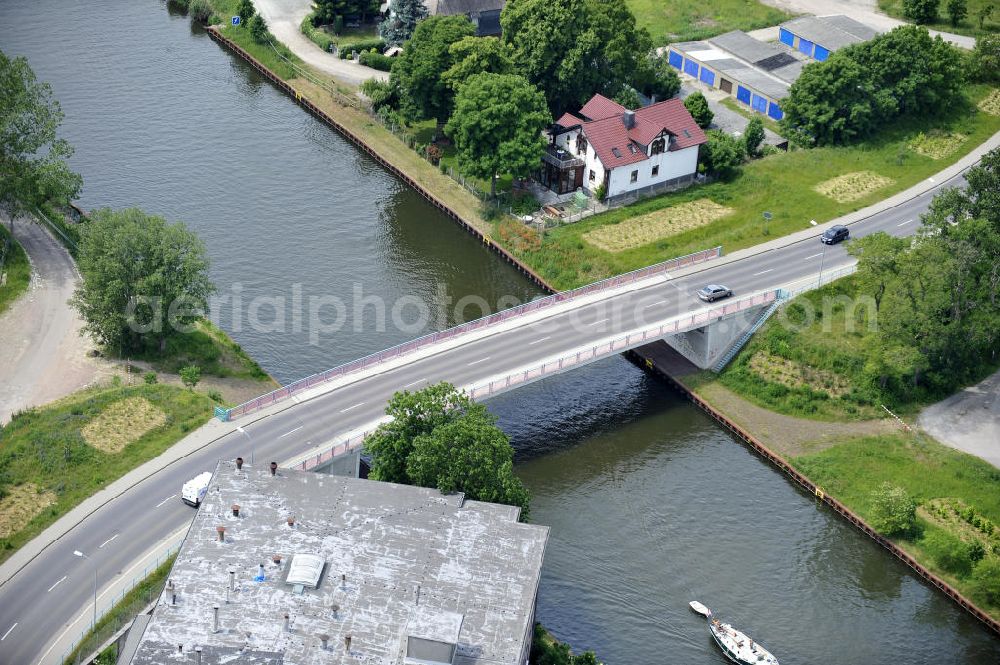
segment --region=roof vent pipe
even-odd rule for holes
[[[217,604],[213,604],[213,624],[212,633],[219,633],[219,612],[220,606]]]
[[[328,648],[329,635],[324,633],[318,635],[322,645],[322,650],[326,651]]]
[[[244,461],[245,460],[241,457],[237,457],[235,463],[236,461],[236,470],[241,472]]]
[[[265,579],[264,564],[259,562],[258,567],[258,574],[254,579],[258,582],[263,582]]]
[[[235,589],[235,572],[236,572],[234,568],[230,568],[228,571],[229,577],[229,590],[232,591]]]
[[[295,516],[291,515],[287,517],[287,523],[289,527],[294,527],[295,521]]]
[[[333,616],[334,620],[335,619],[337,618],[337,614],[340,608],[338,604],[335,603],[331,605],[331,609]]]
[[[623,115],[622,119],[624,126],[628,129],[632,129],[635,125],[635,112],[631,110],[626,110]]]
[[[342,589],[346,588],[346,574],[342,574],[341,577],[341,585]]]
[[[287,612],[283,615],[284,629],[285,632],[291,632],[290,621],[290,616]]]
[[[276,471],[278,466],[277,463],[272,461],[271,463],[270,461],[270,473],[273,478],[276,474]]]
[[[350,652],[350,650],[352,639],[352,635],[348,634],[343,637],[345,638],[344,639],[345,651]]]
[[[225,535],[226,527],[221,525],[216,527],[218,535],[218,539],[221,543],[225,541]]]
[[[240,509],[240,508],[239,504],[234,504],[230,507],[232,508],[232,512],[234,517],[239,517]]]
[[[196,664],[201,665],[202,661],[202,647],[198,646],[197,645],[194,649],[196,657]]]

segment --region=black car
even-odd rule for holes
[[[715,284],[707,285],[697,292],[698,299],[708,302],[712,302],[718,299],[733,296],[733,291],[726,286]]]
[[[849,229],[845,226],[841,225],[835,225],[824,232],[821,236],[821,240],[823,243],[832,245],[848,239],[850,235]]]

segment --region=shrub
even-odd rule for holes
[[[347,42],[340,44],[338,49],[340,59],[346,59],[350,58],[352,52],[356,51],[360,54],[375,48],[381,54],[385,49],[386,44],[384,40],[380,38],[367,38],[352,42]]]
[[[147,371],[143,376],[144,381],[146,385],[152,385],[157,383],[157,377],[156,373],[152,371]]]
[[[973,573],[973,580],[976,586],[979,590],[991,603],[1000,605],[1000,558],[992,557],[982,559],[976,566]]]
[[[212,8],[208,0],[191,0],[188,7],[189,16],[193,19],[203,23],[206,23],[212,15]]]
[[[251,36],[254,41],[259,44],[265,44],[269,38],[269,34],[267,26],[264,20],[259,14],[255,14],[248,22],[247,26]]]
[[[916,503],[903,488],[888,483],[884,483],[872,492],[871,505],[871,522],[873,527],[881,533],[888,536],[897,535],[905,535],[911,533],[915,525],[916,517]]]
[[[765,134],[763,122],[759,116],[755,115],[748,123],[743,133],[744,150],[747,156],[752,158],[758,155],[760,147],[765,138]]]
[[[707,100],[700,91],[696,91],[683,100],[684,106],[692,116],[698,126],[704,129],[709,127],[714,117],[713,113],[709,107]]]
[[[382,71],[390,71],[393,63],[393,59],[375,51],[366,51],[359,54],[359,60],[360,64],[366,66]]]
[[[190,365],[180,369],[179,374],[184,385],[191,389],[200,381],[201,371],[200,367],[196,365]]]
[[[363,81],[360,87],[361,92],[370,99],[373,109],[377,111],[384,107],[395,108],[398,103],[398,88],[393,82],[374,78]]]
[[[593,190],[595,199],[599,201],[603,201],[607,193],[607,188],[606,183],[602,182]]]
[[[948,16],[952,26],[956,27],[968,16],[968,11],[967,0],[948,0],[947,7]]]
[[[221,392],[217,390],[213,389],[207,392],[207,396],[215,402],[219,403],[223,403],[223,398]]]
[[[931,23],[936,20],[938,13],[938,9],[940,0],[903,0],[903,13],[905,17],[919,24]]]
[[[737,171],[744,158],[744,147],[741,141],[729,134],[718,130],[709,130],[707,134],[708,142],[706,148],[702,153],[702,159],[705,170],[722,178],[732,177]]]
[[[334,17],[333,24],[333,30],[335,34],[340,35],[344,29],[344,25],[345,21],[343,16],[338,14]]]
[[[943,570],[959,577],[967,577],[972,570],[973,564],[972,552],[969,544],[944,531],[934,531],[922,539],[921,543],[937,566]]]
[[[1000,82],[1000,34],[982,35],[977,38],[975,48],[971,55],[971,67],[972,75],[979,81],[990,83]]]
[[[316,28],[314,24],[315,18],[314,14],[310,14],[305,17],[300,25],[300,31],[315,44],[325,51],[331,51],[331,46],[334,40],[323,31]]]

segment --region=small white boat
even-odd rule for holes
[[[706,617],[711,635],[717,644],[729,660],[740,665],[778,665],[778,660],[769,652],[747,635],[727,624],[721,622],[713,616],[709,608],[697,601],[691,601],[689,605],[693,611]]]

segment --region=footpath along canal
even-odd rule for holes
[[[54,0],[0,2],[0,47],[9,55],[26,55],[40,78],[50,82],[67,115],[63,133],[77,149],[71,164],[84,175],[83,208],[138,206],[171,219],[183,219],[206,240],[220,294],[243,300],[240,318],[224,306],[220,324],[273,375],[285,382],[411,338],[422,332],[379,328],[372,296],[391,306],[407,296],[446,308],[428,323],[427,330],[477,316],[479,297],[493,307],[537,296],[539,289],[411,190],[314,118],[161,0],[62,2]],[[967,664],[1000,662],[1000,640],[866,537],[809,497],[660,381],[620,357],[500,397],[489,404],[518,449],[518,471],[534,493],[533,520],[552,526],[537,617],[576,649],[593,648],[607,664],[724,662],[686,602],[696,597],[732,618],[788,663],[942,662]],[[361,302],[361,318],[310,339],[307,305],[297,328],[294,307],[312,297],[342,299],[350,316]],[[453,306],[465,297],[464,315]]]

